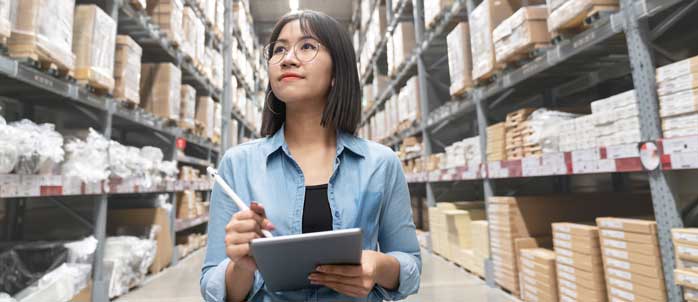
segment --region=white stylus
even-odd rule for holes
[[[217,170],[211,167],[207,167],[207,171],[223,189],[226,194],[234,201],[240,210],[245,210],[249,209],[249,208],[232,189],[218,173]],[[262,230],[263,235],[268,238],[272,238],[274,236],[267,230]]]

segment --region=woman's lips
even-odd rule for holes
[[[281,78],[281,81],[284,82],[290,81],[294,81],[298,80],[303,79],[302,77],[298,76],[285,76]]]

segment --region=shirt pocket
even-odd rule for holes
[[[376,241],[379,224],[379,219],[383,201],[382,198],[384,193],[380,192],[363,191],[358,194],[354,201],[354,211],[353,227],[357,227],[362,229],[364,240],[364,245],[366,249],[376,244],[370,244]]]

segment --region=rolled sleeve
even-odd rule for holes
[[[376,285],[376,292],[385,300],[400,300],[418,292],[420,284],[421,268],[421,258],[419,245],[416,235],[416,228],[413,222],[409,191],[399,160],[394,156],[388,160],[386,170],[387,183],[384,204],[381,210],[380,229],[378,238],[380,251],[397,259],[400,265],[399,285],[396,290],[388,290]]]

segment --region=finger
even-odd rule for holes
[[[264,221],[264,217],[255,212],[250,209],[251,210],[246,210],[237,212],[234,216],[237,220],[253,220],[260,224]]]
[[[254,232],[259,233],[261,234],[261,230],[260,226],[256,221],[252,220],[241,220],[233,223],[233,232],[238,233]]]
[[[262,218],[259,222],[262,227],[263,228],[269,230],[273,230],[276,228],[275,227],[266,216],[266,213],[264,208],[261,204],[256,202],[252,202],[250,206],[250,210],[254,212]]]
[[[331,274],[349,277],[359,277],[362,273],[362,269],[361,265],[324,265],[318,267],[317,270],[322,273]]]
[[[250,249],[248,244],[232,244],[234,245],[230,245],[226,246],[226,254],[231,260],[235,261],[241,258],[250,254]]]
[[[230,237],[231,238],[226,238],[229,245],[230,244],[247,244],[251,242],[251,241],[255,239],[260,238],[258,233],[252,232],[249,232],[245,233],[239,233],[227,235],[226,237]]]
[[[357,287],[361,287],[362,285],[361,278],[355,277],[347,277],[336,275],[318,273],[314,273],[309,276],[310,281],[328,282],[337,283]]]
[[[360,298],[365,297],[368,295],[363,295],[362,290],[354,287],[345,285],[344,284],[329,282],[320,282],[319,285],[323,285],[333,290],[342,294],[356,298]]]

